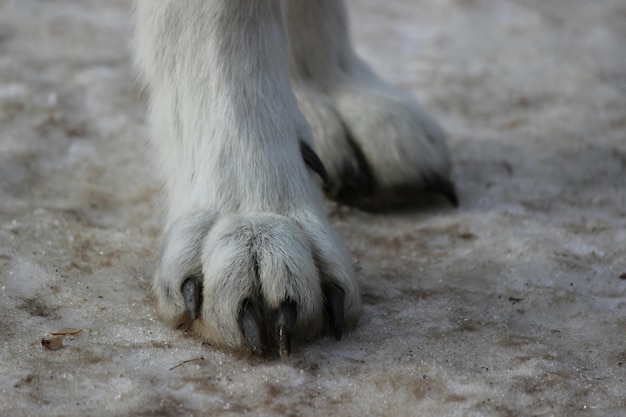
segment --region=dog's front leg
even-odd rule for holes
[[[297,106],[290,87],[287,58],[287,40],[280,0],[140,0],[137,4],[137,61],[150,90],[152,138],[164,172],[167,201],[163,242],[153,285],[163,317],[175,325],[186,324],[209,343],[226,350],[278,351],[288,355],[291,336],[307,340],[318,335],[326,325],[340,338],[344,325],[357,321],[361,301],[348,254],[326,220],[316,176],[324,176],[324,169],[314,153],[309,129]]]

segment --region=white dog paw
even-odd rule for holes
[[[221,216],[217,213],[206,211],[184,216],[172,224],[165,235],[153,288],[157,297],[159,309],[165,319],[176,326],[186,326],[210,344],[228,351],[250,351],[257,354],[279,354],[284,358],[290,354],[292,339],[309,340],[317,336],[325,329],[333,333],[338,340],[342,337],[344,326],[355,324],[360,312],[360,296],[347,253],[324,220],[311,213],[302,212],[291,215],[264,213],[233,214]]]
[[[330,182],[325,191],[330,198],[344,203],[372,207],[409,203],[425,191],[440,193],[455,207],[458,203],[454,185],[449,179],[450,161],[445,142],[446,134],[432,118],[410,97],[381,80],[355,56],[346,67],[339,70],[333,76],[317,79],[292,72],[292,81],[299,106],[312,128],[316,149],[328,172]]]

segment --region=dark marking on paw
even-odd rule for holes
[[[344,314],[344,305],[345,291],[340,287],[332,283],[324,285],[324,293],[326,301],[325,304],[326,311],[328,318],[330,327],[337,341],[342,339],[345,321]]]
[[[199,280],[194,276],[189,276],[182,284],[181,290],[182,292],[185,305],[187,312],[191,320],[195,320],[199,318],[202,301],[202,286]]]
[[[434,172],[424,176],[424,181],[426,190],[434,192],[443,195],[453,207],[458,207],[458,198],[454,184],[447,178],[440,174]]]
[[[281,359],[287,360],[291,352],[291,341],[297,318],[297,306],[295,302],[291,301],[287,301],[282,304],[277,313],[276,324],[276,328],[278,339],[278,348]]]
[[[304,161],[307,166],[320,177],[323,182],[324,189],[330,187],[330,179],[326,170],[322,162],[319,157],[311,147],[307,143],[300,139],[300,150]]]
[[[260,355],[264,355],[264,345],[262,335],[263,326],[258,314],[253,307],[250,301],[246,299],[242,306],[239,315],[239,325],[242,332],[249,343],[253,353]]]

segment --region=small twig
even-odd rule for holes
[[[183,361],[179,363],[173,367],[169,369],[170,371],[181,366],[191,362],[198,361],[203,361],[206,359],[202,356],[200,356],[200,357]]]
[[[52,332],[48,333],[53,336],[61,336],[72,335],[76,335],[82,332],[82,329],[76,329],[78,330],[68,331]]]

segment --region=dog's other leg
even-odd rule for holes
[[[317,178],[326,174],[313,149],[309,127],[298,109],[289,82],[286,34],[280,0],[139,0],[136,6],[137,23],[136,34],[137,62],[150,90],[152,137],[164,171],[167,200],[164,237],[153,285],[162,317],[175,325],[187,325],[209,343],[230,351],[276,352],[288,356],[291,338],[310,339],[327,327],[339,339],[345,325],[356,323],[360,309],[359,293],[347,252],[330,227],[325,216]]]
[[[449,180],[450,163],[443,131],[431,117],[422,110],[412,98],[378,78],[363,61],[356,56],[349,37],[346,12],[343,0],[288,0],[284,5],[291,47],[290,68],[293,87],[301,110],[311,125],[317,151],[328,171],[332,185],[325,190],[329,196],[343,202],[373,206],[410,202],[420,190],[430,190],[441,194],[456,206],[457,199],[453,184]]]

